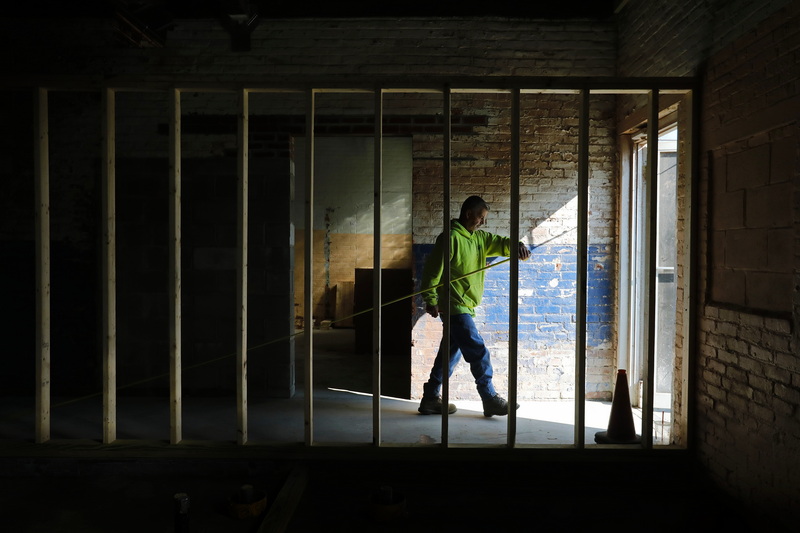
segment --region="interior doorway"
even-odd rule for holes
[[[356,136],[320,137],[315,140],[314,227],[311,232],[314,240],[314,308],[307,314],[303,309],[303,281],[304,249],[302,243],[306,237],[305,218],[305,181],[295,178],[292,220],[295,230],[295,304],[297,316],[313,316],[313,326],[320,326],[323,321],[331,321],[334,327],[352,327],[353,297],[356,269],[373,267],[373,202],[374,147],[372,138]],[[411,139],[407,137],[390,137],[383,141],[383,192],[381,240],[382,268],[412,268],[411,242],[412,156]],[[296,177],[306,174],[305,139],[299,136],[295,141],[294,163]]]
[[[372,308],[374,254],[374,138],[354,136],[316,136],[314,146],[314,241],[313,264],[314,288],[312,322],[299,325],[298,330],[308,327],[351,331],[337,333],[334,338],[349,345],[342,352],[350,355],[341,363],[349,367],[348,376],[370,377],[373,327],[371,312],[364,312]],[[399,301],[383,308],[381,384],[383,394],[400,398],[410,398],[412,299],[406,297],[413,292],[411,231],[412,172],[412,143],[410,137],[386,137],[382,143],[382,178],[381,235],[382,297],[384,302]],[[293,217],[296,234],[295,259],[295,307],[299,316],[308,316],[300,309],[303,304],[304,248],[301,242],[309,234],[305,230],[305,181],[296,178]],[[306,139],[299,137],[295,139],[295,176],[306,175]],[[349,377],[338,383],[325,382],[337,387],[347,387]]]

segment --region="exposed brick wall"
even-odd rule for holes
[[[791,4],[793,0],[727,0],[723,2],[706,1],[640,0],[630,0],[619,13],[616,20],[619,28],[618,74],[624,76],[689,76],[698,74],[707,58],[723,48],[782,7]]]
[[[800,6],[796,2],[748,30],[709,60],[704,93],[704,179],[708,180],[708,246],[704,258],[710,272],[705,286],[714,300],[737,305],[732,307],[705,305],[699,330],[697,441],[701,456],[718,479],[761,514],[766,522],[790,520],[785,511],[800,507],[800,489],[795,481],[800,475],[797,457],[800,452],[800,362],[793,332],[797,330],[798,185],[800,181],[800,103],[796,90],[800,75],[796,54],[800,41]],[[721,240],[734,224],[746,234],[760,234],[752,245]],[[716,276],[720,272],[741,275],[742,279],[723,288]],[[744,200],[741,211],[723,208],[733,194]],[[758,258],[752,255],[753,248],[763,251]],[[720,191],[723,179],[728,188]],[[717,166],[725,161],[724,172]]]
[[[86,74],[133,79],[140,76],[169,82],[177,77],[231,84],[239,80],[324,79],[342,78],[367,80],[371,77],[444,76],[544,76],[557,75],[590,76],[608,75],[614,69],[615,41],[611,23],[591,20],[557,21],[498,18],[470,19],[450,18],[362,19],[356,20],[262,19],[252,32],[250,52],[232,52],[230,33],[216,20],[177,20],[167,35],[165,48],[130,49],[115,37],[113,22],[100,20],[60,20],[46,30],[51,39],[41,39],[41,25],[28,32],[31,22],[9,18],[2,21],[5,34],[12,36],[17,46],[3,51],[0,61],[13,67],[12,73],[39,75],[43,72],[71,77]],[[38,58],[36,63],[18,60],[21,49]],[[56,50],[50,46],[53,41],[60,43]]]
[[[713,474],[739,497],[765,515],[768,522],[772,519],[784,519],[786,510],[797,509],[799,497],[796,482],[798,472],[797,411],[800,399],[797,382],[797,354],[792,348],[789,324],[783,320],[708,306],[701,322],[698,359],[699,372],[698,395],[698,446],[701,456]]]
[[[544,95],[524,95],[521,104],[520,236],[533,250],[532,259],[520,266],[519,397],[546,400],[574,398],[575,324],[575,289],[577,258],[577,198],[578,104],[576,96]],[[616,362],[614,329],[616,253],[615,189],[612,178],[616,161],[613,143],[613,99],[592,98],[590,130],[590,216],[589,293],[586,391],[589,398],[610,399]],[[453,135],[450,216],[457,218],[462,201],[471,194],[481,195],[491,206],[485,230],[507,236],[510,225],[510,98],[506,95],[458,95],[453,101],[455,112],[471,116],[474,123],[484,123],[469,134]],[[414,251],[418,282],[424,260],[442,226],[441,139],[426,137],[416,140],[432,156],[415,161]],[[501,393],[507,392],[509,271],[508,264],[487,271],[486,290],[475,320],[493,356],[496,386]],[[441,322],[422,313],[423,303],[419,297],[414,334],[412,394],[420,394],[434,360],[441,336]],[[467,365],[460,365],[451,380],[452,398],[473,398],[477,394]]]
[[[687,313],[687,307],[690,303],[689,292],[690,281],[693,277],[691,245],[695,228],[692,227],[691,211],[695,206],[691,206],[692,174],[692,150],[695,145],[690,136],[693,107],[691,100],[685,97],[678,106],[678,156],[676,230],[677,248],[676,269],[677,280],[676,295],[676,318],[675,353],[672,391],[674,413],[670,435],[671,442],[683,446],[688,446],[689,420],[682,413],[688,413],[690,391],[687,387],[689,364],[685,355],[689,352],[689,328],[693,327]]]
[[[716,303],[786,315],[791,313],[792,304],[794,243],[793,216],[793,193],[796,156],[796,125],[783,126],[723,145],[711,151],[710,172],[712,204],[711,214],[709,299]]]
[[[619,38],[618,47],[617,76],[692,76],[701,74],[709,55],[718,51],[783,6],[790,4],[793,0],[762,0],[755,2],[748,0],[730,0],[719,2],[680,0],[630,0],[616,17]],[[620,116],[629,116],[635,109],[644,107],[647,102],[645,97],[620,98]]]
[[[692,433],[700,458],[719,483],[759,515],[758,523],[763,529],[795,527],[800,491],[797,484],[800,447],[800,383],[797,344],[798,291],[797,264],[798,185],[800,165],[797,85],[800,78],[796,53],[800,39],[800,4],[785,1],[705,3],[695,2],[666,3],[631,0],[620,15],[620,73],[631,75],[670,75],[696,73],[703,75],[702,158],[699,179],[698,277],[696,345],[688,348],[694,359],[696,410]],[[771,291],[749,292],[746,281],[725,284],[709,283],[708,274],[726,267],[724,261],[746,260],[749,256],[761,270],[770,264],[792,279],[782,290],[791,293],[779,304],[790,313],[775,317],[775,301],[761,299]],[[735,222],[745,228],[748,218],[766,236],[753,244],[762,251],[759,258],[751,255],[752,250],[740,250],[738,258],[722,254],[713,236]],[[644,103],[639,99],[627,99],[620,114],[625,117]],[[772,185],[779,185],[784,190],[767,201],[769,211],[762,207]],[[770,247],[769,232],[785,234],[778,245]],[[742,178],[732,191],[720,191],[721,184],[736,181],[738,175]],[[726,301],[737,306],[714,305],[709,298]],[[742,203],[730,206],[730,194],[737,195]],[[771,176],[780,168],[781,178],[773,182]],[[755,269],[738,269],[744,278]]]

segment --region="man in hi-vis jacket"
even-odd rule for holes
[[[483,405],[484,416],[507,415],[509,411],[508,402],[495,391],[492,381],[493,372],[489,352],[474,323],[475,309],[481,302],[484,288],[485,270],[475,271],[485,267],[487,256],[511,257],[512,240],[479,229],[485,222],[490,206],[479,196],[471,196],[464,201],[459,218],[452,220],[449,235],[450,243],[451,295],[449,306],[441,303],[446,296],[446,286],[432,289],[441,283],[444,273],[444,239],[448,236],[443,232],[437,239],[433,251],[427,259],[424,267],[421,287],[423,294],[427,313],[436,318],[441,314],[449,313],[450,333],[449,374],[451,375],[461,356],[469,364]],[[440,393],[443,380],[442,359],[444,339],[442,339],[429,379],[423,386],[423,396],[418,411],[425,415],[442,413],[443,405]],[[518,242],[516,246],[518,258],[523,261],[531,255],[525,243]],[[448,404],[448,414],[456,413],[456,405]]]

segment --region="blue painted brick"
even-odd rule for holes
[[[531,259],[520,265],[519,289],[533,290],[533,295],[520,299],[519,339],[527,345],[546,346],[547,342],[575,341],[574,317],[576,312],[575,290],[577,258],[576,247],[563,245],[543,245],[535,247]],[[587,277],[587,342],[590,346],[600,344],[611,339],[614,316],[614,281],[612,249],[606,246],[592,246],[588,249],[590,261]],[[503,338],[507,338],[510,267],[508,262],[486,271],[485,293],[481,311],[486,323],[483,328],[487,333],[492,331],[492,339],[497,340],[502,331]],[[433,245],[414,245],[413,249],[416,281],[418,286],[425,258],[432,249]],[[549,283],[554,279],[558,279],[558,285],[552,288]],[[421,297],[417,297],[421,307]]]

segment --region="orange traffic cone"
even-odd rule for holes
[[[626,370],[619,369],[613,398],[609,422],[607,431],[601,432],[597,432],[595,436],[595,442],[602,444],[637,444],[641,443],[641,436],[636,434],[635,431],[627,381]]]

